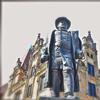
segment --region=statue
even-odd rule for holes
[[[20,60],[20,58],[18,58],[17,63],[18,66],[20,67],[22,63]]]
[[[60,91],[64,91],[64,94],[66,98],[73,98],[74,94],[74,91],[79,91],[79,87],[77,71],[76,63],[76,59],[81,59],[82,57],[81,45],[81,41],[78,36],[78,31],[68,31],[69,27],[70,27],[71,23],[66,17],[60,17],[56,19],[55,24],[57,30],[54,30],[51,35],[51,38],[49,48],[49,53],[43,54],[42,53],[41,59],[42,63],[46,60],[48,60],[45,58],[48,58],[49,66],[48,85],[48,86],[52,88],[56,97],[59,97],[59,93]],[[46,51],[47,53],[47,49],[45,49]],[[46,55],[49,54],[48,56]],[[49,55],[49,59],[48,57]]]

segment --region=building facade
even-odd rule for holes
[[[97,78],[96,81],[97,79],[96,91],[98,100],[100,100],[100,93],[99,95],[100,91],[100,69],[97,74]]]
[[[78,93],[79,97],[83,100],[98,100],[97,95],[96,88],[97,82],[97,78],[96,80],[97,76],[98,67],[97,62],[97,55],[96,44],[94,43],[92,38],[91,35],[90,31],[89,30],[88,35],[87,37],[83,37],[82,41],[83,43],[83,45],[82,50],[83,48],[84,57],[80,62],[79,60],[78,72],[79,78],[80,92]]]
[[[48,61],[41,63],[41,58],[40,60],[41,53],[41,49],[45,44],[43,38],[40,37],[40,34],[38,34],[35,44],[30,48],[23,63],[21,63],[20,58],[18,58],[17,63],[14,69],[13,73],[10,77],[10,79],[8,83],[8,87],[6,92],[4,95],[3,99],[22,100],[39,100],[39,99],[41,96],[48,97],[52,96],[52,89],[47,86],[47,80],[45,77],[48,70]],[[96,43],[95,44],[92,38],[89,30],[87,37],[83,37],[82,40],[82,49],[84,56],[82,59],[76,61],[77,67],[77,71],[79,78],[79,92],[73,93],[81,99],[79,100],[100,100],[100,94],[99,96],[100,90],[100,73],[98,69]],[[62,98],[64,95],[63,91],[59,93]]]

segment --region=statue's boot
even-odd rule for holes
[[[70,99],[73,100],[75,99],[75,96],[70,95],[69,94],[66,98],[70,100]]]
[[[81,100],[77,97],[72,95],[68,95],[64,97],[68,100]]]

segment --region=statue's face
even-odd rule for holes
[[[68,25],[67,24],[65,21],[61,21],[61,23],[60,21],[57,27],[58,27],[58,30],[67,30]]]

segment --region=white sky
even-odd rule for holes
[[[66,16],[70,21],[71,19],[71,26],[70,30],[79,30],[80,32],[80,38],[87,35],[88,30],[91,30],[92,32],[92,36],[97,45],[98,54],[100,55],[100,31],[100,13],[99,15],[100,9],[100,2],[3,2],[2,5],[2,84],[6,83],[9,79],[9,77],[12,73],[14,66],[15,68],[16,62],[18,57],[20,57],[22,61],[23,61],[31,44],[33,44],[36,39],[37,33],[41,33],[43,38],[47,36],[47,34],[51,34],[51,33],[55,28],[55,19],[61,16]],[[100,56],[98,56],[98,59],[100,59]],[[100,60],[98,61],[99,63],[100,61]],[[100,62],[99,65],[100,67]]]

